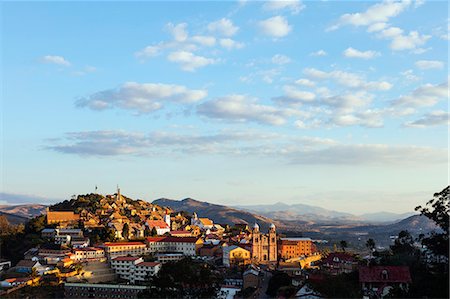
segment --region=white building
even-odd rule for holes
[[[148,249],[149,253],[167,252],[174,253],[181,253],[187,256],[195,256],[198,249],[202,246],[203,242],[201,238],[193,237],[175,237],[170,236],[166,237],[149,237],[145,239],[148,245]]]
[[[178,261],[186,257],[185,256],[185,255],[181,253],[157,253],[155,256],[158,262],[163,263],[174,261]]]
[[[111,260],[111,268],[115,270],[117,275],[121,278],[129,281],[132,283],[148,280],[149,276],[152,276],[157,274],[161,267],[161,264],[158,262],[144,262],[142,258],[138,257],[120,256],[122,257],[117,257]]]
[[[141,256],[147,254],[147,249],[145,244],[141,242],[107,242],[103,245],[105,253],[109,260],[119,256],[125,256],[129,255],[134,256]]]
[[[194,225],[199,227],[200,229],[205,230],[212,229],[214,226],[214,224],[212,220],[208,218],[198,218],[197,214],[194,212],[192,217],[191,220],[191,225]]]
[[[99,259],[105,258],[105,253],[104,249],[100,248],[90,247],[86,247],[88,248],[78,248],[73,250],[73,254],[71,255],[71,259],[73,259],[77,261],[98,260]]]

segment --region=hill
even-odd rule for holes
[[[191,214],[195,212],[201,217],[209,218],[218,223],[226,224],[247,223],[250,227],[256,222],[259,224],[262,230],[267,230],[270,224],[273,223],[278,226],[283,226],[281,222],[272,220],[272,219],[246,211],[241,210],[226,206],[213,204],[206,202],[199,201],[194,199],[188,198],[181,200],[174,200],[163,198],[152,201],[152,203],[163,207],[168,207],[176,211],[184,211]]]
[[[38,216],[42,214],[45,214],[47,205],[37,204],[23,204],[21,205],[0,205],[0,212],[29,219]]]
[[[0,211],[0,216],[5,216],[9,223],[9,224],[13,225],[22,224],[26,223],[30,218],[25,217],[17,215],[6,213]]]

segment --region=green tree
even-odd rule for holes
[[[157,232],[156,228],[154,226],[151,231],[151,236],[154,237],[158,235]]]
[[[266,294],[272,297],[276,297],[278,290],[282,287],[291,286],[292,279],[289,275],[283,272],[275,272],[270,279],[268,283],[268,287],[266,291]]]
[[[395,239],[394,244],[390,246],[391,249],[394,255],[412,255],[415,253],[414,240],[410,233],[406,230],[407,231],[403,230],[398,234],[398,238]]]
[[[343,240],[342,241],[341,239],[340,244],[341,249],[345,252],[345,248],[349,247],[348,246],[347,241]]]
[[[150,237],[152,233],[149,227],[149,226],[146,225],[144,231],[144,236],[146,237]]]
[[[419,206],[415,208],[416,211],[420,211],[420,213],[433,221],[441,228],[443,232],[432,232],[429,236],[422,239],[422,244],[426,246],[428,250],[429,250],[436,255],[441,256],[445,256],[448,261],[449,253],[449,224],[450,202],[450,186],[448,186],[440,192],[434,194],[432,199],[427,202],[425,206]]]
[[[126,239],[130,238],[129,237],[129,227],[128,223],[126,223],[123,225],[122,232],[122,236]]]

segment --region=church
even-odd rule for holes
[[[256,222],[252,230],[252,260],[257,263],[266,264],[270,263],[277,262],[277,245],[276,228],[274,224],[270,225],[268,233],[266,234],[261,233],[259,226]]]

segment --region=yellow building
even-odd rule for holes
[[[259,225],[255,223],[252,232],[252,258],[254,262],[265,264],[272,263],[276,263],[278,258],[277,251],[277,242],[276,229],[274,224],[271,224],[269,229],[268,234],[261,233],[259,229]]]
[[[238,266],[250,264],[251,262],[251,255],[250,251],[235,245],[231,245],[233,246],[227,246],[223,247],[223,265],[229,267],[233,265],[238,265]]]

